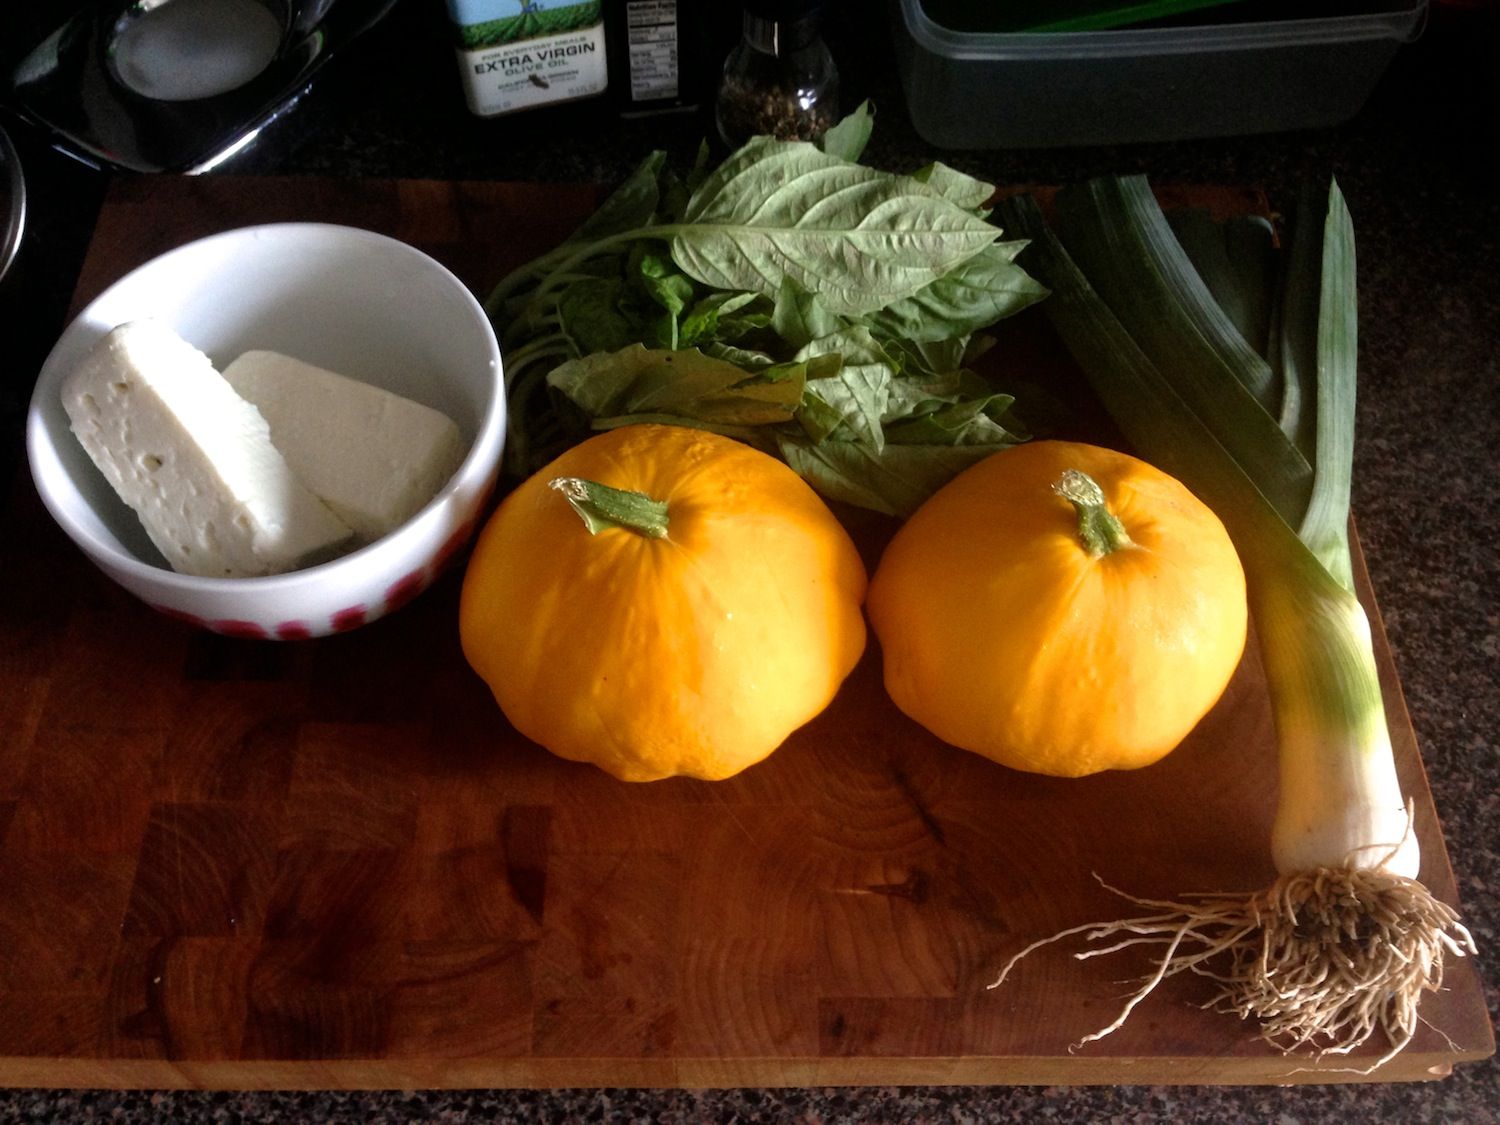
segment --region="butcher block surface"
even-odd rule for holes
[[[1148,769],[1068,781],[1019,774],[942,744],[900,714],[884,694],[874,641],[832,706],[764,762],[725,782],[619,783],[593,767],[558,760],[512,731],[460,653],[456,622],[461,563],[410,606],[366,628],[324,640],[284,643],[219,638],[155,613],[104,579],[49,520],[24,472],[10,484],[0,551],[0,1085],[23,1086],[267,1088],[1327,1082],[1435,1079],[1493,1052],[1493,1037],[1472,963],[1453,962],[1412,1046],[1369,1075],[1383,1043],[1349,1057],[1283,1056],[1237,1018],[1201,1010],[1207,986],[1196,978],[1168,980],[1114,1035],[1074,1049],[1078,1039],[1110,1022],[1150,964],[1141,950],[1081,961],[1068,941],[1038,950],[998,990],[987,987],[1011,953],[1062,928],[1136,911],[1110,887],[1152,899],[1265,885],[1276,776],[1270,710],[1253,644],[1223,700],[1176,752]],[[75,309],[133,266],[194,237],[258,221],[330,220],[382,231],[432,252],[478,292],[570,231],[598,196],[592,186],[146,177],[118,180],[107,199],[78,286]],[[1361,568],[1400,772],[1414,806],[1427,886],[1456,903],[1453,876],[1388,647]],[[841,509],[872,566],[889,521]]]

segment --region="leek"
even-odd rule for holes
[[[1114,1021],[1082,1042],[1110,1034],[1162,979],[1185,970],[1220,981],[1215,1007],[1259,1020],[1263,1037],[1283,1048],[1348,1054],[1380,1032],[1389,1044],[1370,1071],[1398,1053],[1415,1035],[1419,998],[1440,986],[1444,957],[1475,952],[1472,938],[1454,911],[1418,882],[1420,859],[1410,811],[1397,778],[1367,618],[1353,590],[1348,529],[1357,347],[1353,225],[1337,183],[1331,183],[1321,222],[1300,231],[1283,293],[1292,301],[1316,293],[1316,316],[1282,314],[1282,326],[1311,320],[1313,339],[1283,341],[1313,361],[1282,364],[1281,403],[1266,418],[1290,418],[1251,459],[1236,456],[1243,434],[1225,433],[1225,418],[1247,416],[1237,378],[1214,400],[1213,379],[1226,379],[1222,357],[1197,360],[1162,337],[1159,325],[1184,316],[1111,303],[1095,289],[1028,196],[1002,204],[1007,227],[1032,240],[1027,267],[1053,291],[1043,309],[1134,450],[1184,482],[1220,515],[1241,556],[1277,731],[1279,795],[1269,848],[1279,875],[1271,887],[1246,896],[1210,894],[1179,902],[1134,901],[1153,910],[1149,916],[1072,928],[1026,947],[1006,964],[992,988],[1032,949],[1071,934],[1114,943],[1077,955],[1083,958],[1142,943],[1165,946],[1155,972]],[[1175,252],[1159,235],[1165,222],[1141,177],[1091,183],[1092,211],[1073,200],[1069,224],[1115,289],[1142,272],[1161,278],[1160,261]],[[1295,509],[1284,470],[1301,440],[1312,474]],[[1153,281],[1150,286],[1158,301],[1175,297]]]
[[[1166,214],[1172,230],[1213,298],[1254,353],[1265,357],[1272,321],[1272,273],[1276,263],[1275,232],[1269,221],[1259,216],[1240,216],[1217,221],[1206,208],[1181,208]],[[1268,384],[1274,384],[1275,364],[1268,361]],[[1267,400],[1274,396],[1274,388],[1268,385]]]
[[[1313,473],[1305,456],[1283,433],[1270,409],[1274,378],[1264,360],[1252,352],[1214,300],[1188,260],[1142,176],[1100,179],[1063,190],[1057,198],[1062,233],[1100,297],[1130,326],[1130,334],[1153,364],[1172,377],[1174,387],[1214,436],[1254,480],[1285,519],[1304,511]]]

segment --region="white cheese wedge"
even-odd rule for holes
[[[379,538],[409,519],[443,487],[461,463],[466,451],[458,426],[443,413],[380,388],[272,351],[254,350],[239,356],[224,369],[224,377],[242,397],[256,405],[270,424],[272,440],[304,483],[366,542]]]
[[[74,434],[125,503],[136,512],[153,542],[176,571],[199,576],[250,577],[281,573],[330,556],[351,537],[350,529],[301,483],[273,444],[267,421],[218,374],[209,358],[164,325],[149,319],[127,323],[112,330],[65,380],[60,394]]]

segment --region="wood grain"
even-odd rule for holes
[[[622,785],[593,768],[557,760],[512,732],[460,655],[456,633],[457,571],[398,614],[347,635],[288,645],[218,638],[153,613],[99,576],[48,520],[26,478],[6,497],[0,592],[0,1082],[12,1085],[196,1087],[691,1086],[937,1083],[1273,1083],[1354,1080],[1344,1060],[1285,1059],[1236,1020],[1199,1011],[1200,981],[1170,981],[1119,1033],[1075,1053],[1070,1044],[1108,1021],[1144,962],[1127,955],[1078,963],[1061,945],[1034,955],[1002,990],[985,988],[1010,952],[1061,927],[1119,915],[1125,906],[1090,876],[1147,897],[1262,885],[1275,779],[1263,676],[1252,651],[1220,705],[1172,756],[1148,769],[1069,782],[1017,774],[938,743],[899,714],[884,695],[873,645],[833,705],[764,763],[729,781]],[[190,238],[252,221],[333,220],[380,230],[428,249],[477,290],[564,235],[596,197],[589,186],[139,178],[112,187],[78,286],[79,305],[131,267]],[[1426,1080],[1494,1050],[1476,973],[1463,961],[1422,1010],[1431,1026],[1374,1080]],[[1378,614],[1375,639],[1403,779],[1415,801],[1429,887],[1454,902],[1453,877]],[[1047,374],[1066,389],[1060,361],[1020,339],[1009,347],[1001,377]],[[844,512],[871,563],[891,529],[882,519]]]

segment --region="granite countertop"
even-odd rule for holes
[[[912,169],[934,158],[1001,183],[1061,183],[1108,171],[1145,172],[1155,181],[1263,187],[1273,203],[1290,199],[1301,182],[1338,176],[1358,232],[1362,360],[1354,502],[1363,546],[1451,854],[1466,918],[1477,943],[1492,1021],[1500,1010],[1495,952],[1500,946],[1500,764],[1495,733],[1500,727],[1500,622],[1494,597],[1500,586],[1500,485],[1495,450],[1500,443],[1500,195],[1482,169],[1497,139],[1492,61],[1499,42],[1495,5],[1480,0],[1435,4],[1423,37],[1402,50],[1360,114],[1336,128],[1234,139],[1079,149],[937,152],[912,130],[896,83],[883,5],[834,3],[829,33],[850,98],[871,95],[880,113],[867,161],[894,169]],[[1353,1118],[1492,1122],[1500,1097],[1500,1065],[1492,1058],[1427,1086],[1360,1085],[1287,1088],[919,1088],[674,1091],[585,1090],[557,1091],[225,1093],[0,1090],[0,1120],[116,1121],[653,1120],[673,1121],[1034,1120],[1306,1121]],[[598,102],[483,121],[466,113],[438,0],[401,0],[386,20],[328,66],[296,109],[213,174],[613,182],[652,147],[688,156],[703,133],[701,121],[680,116],[621,121]],[[22,289],[1,294],[12,360],[0,374],[5,473],[20,466],[19,405],[57,332],[107,177],[47,151],[32,134],[13,127],[31,182],[33,204]]]

